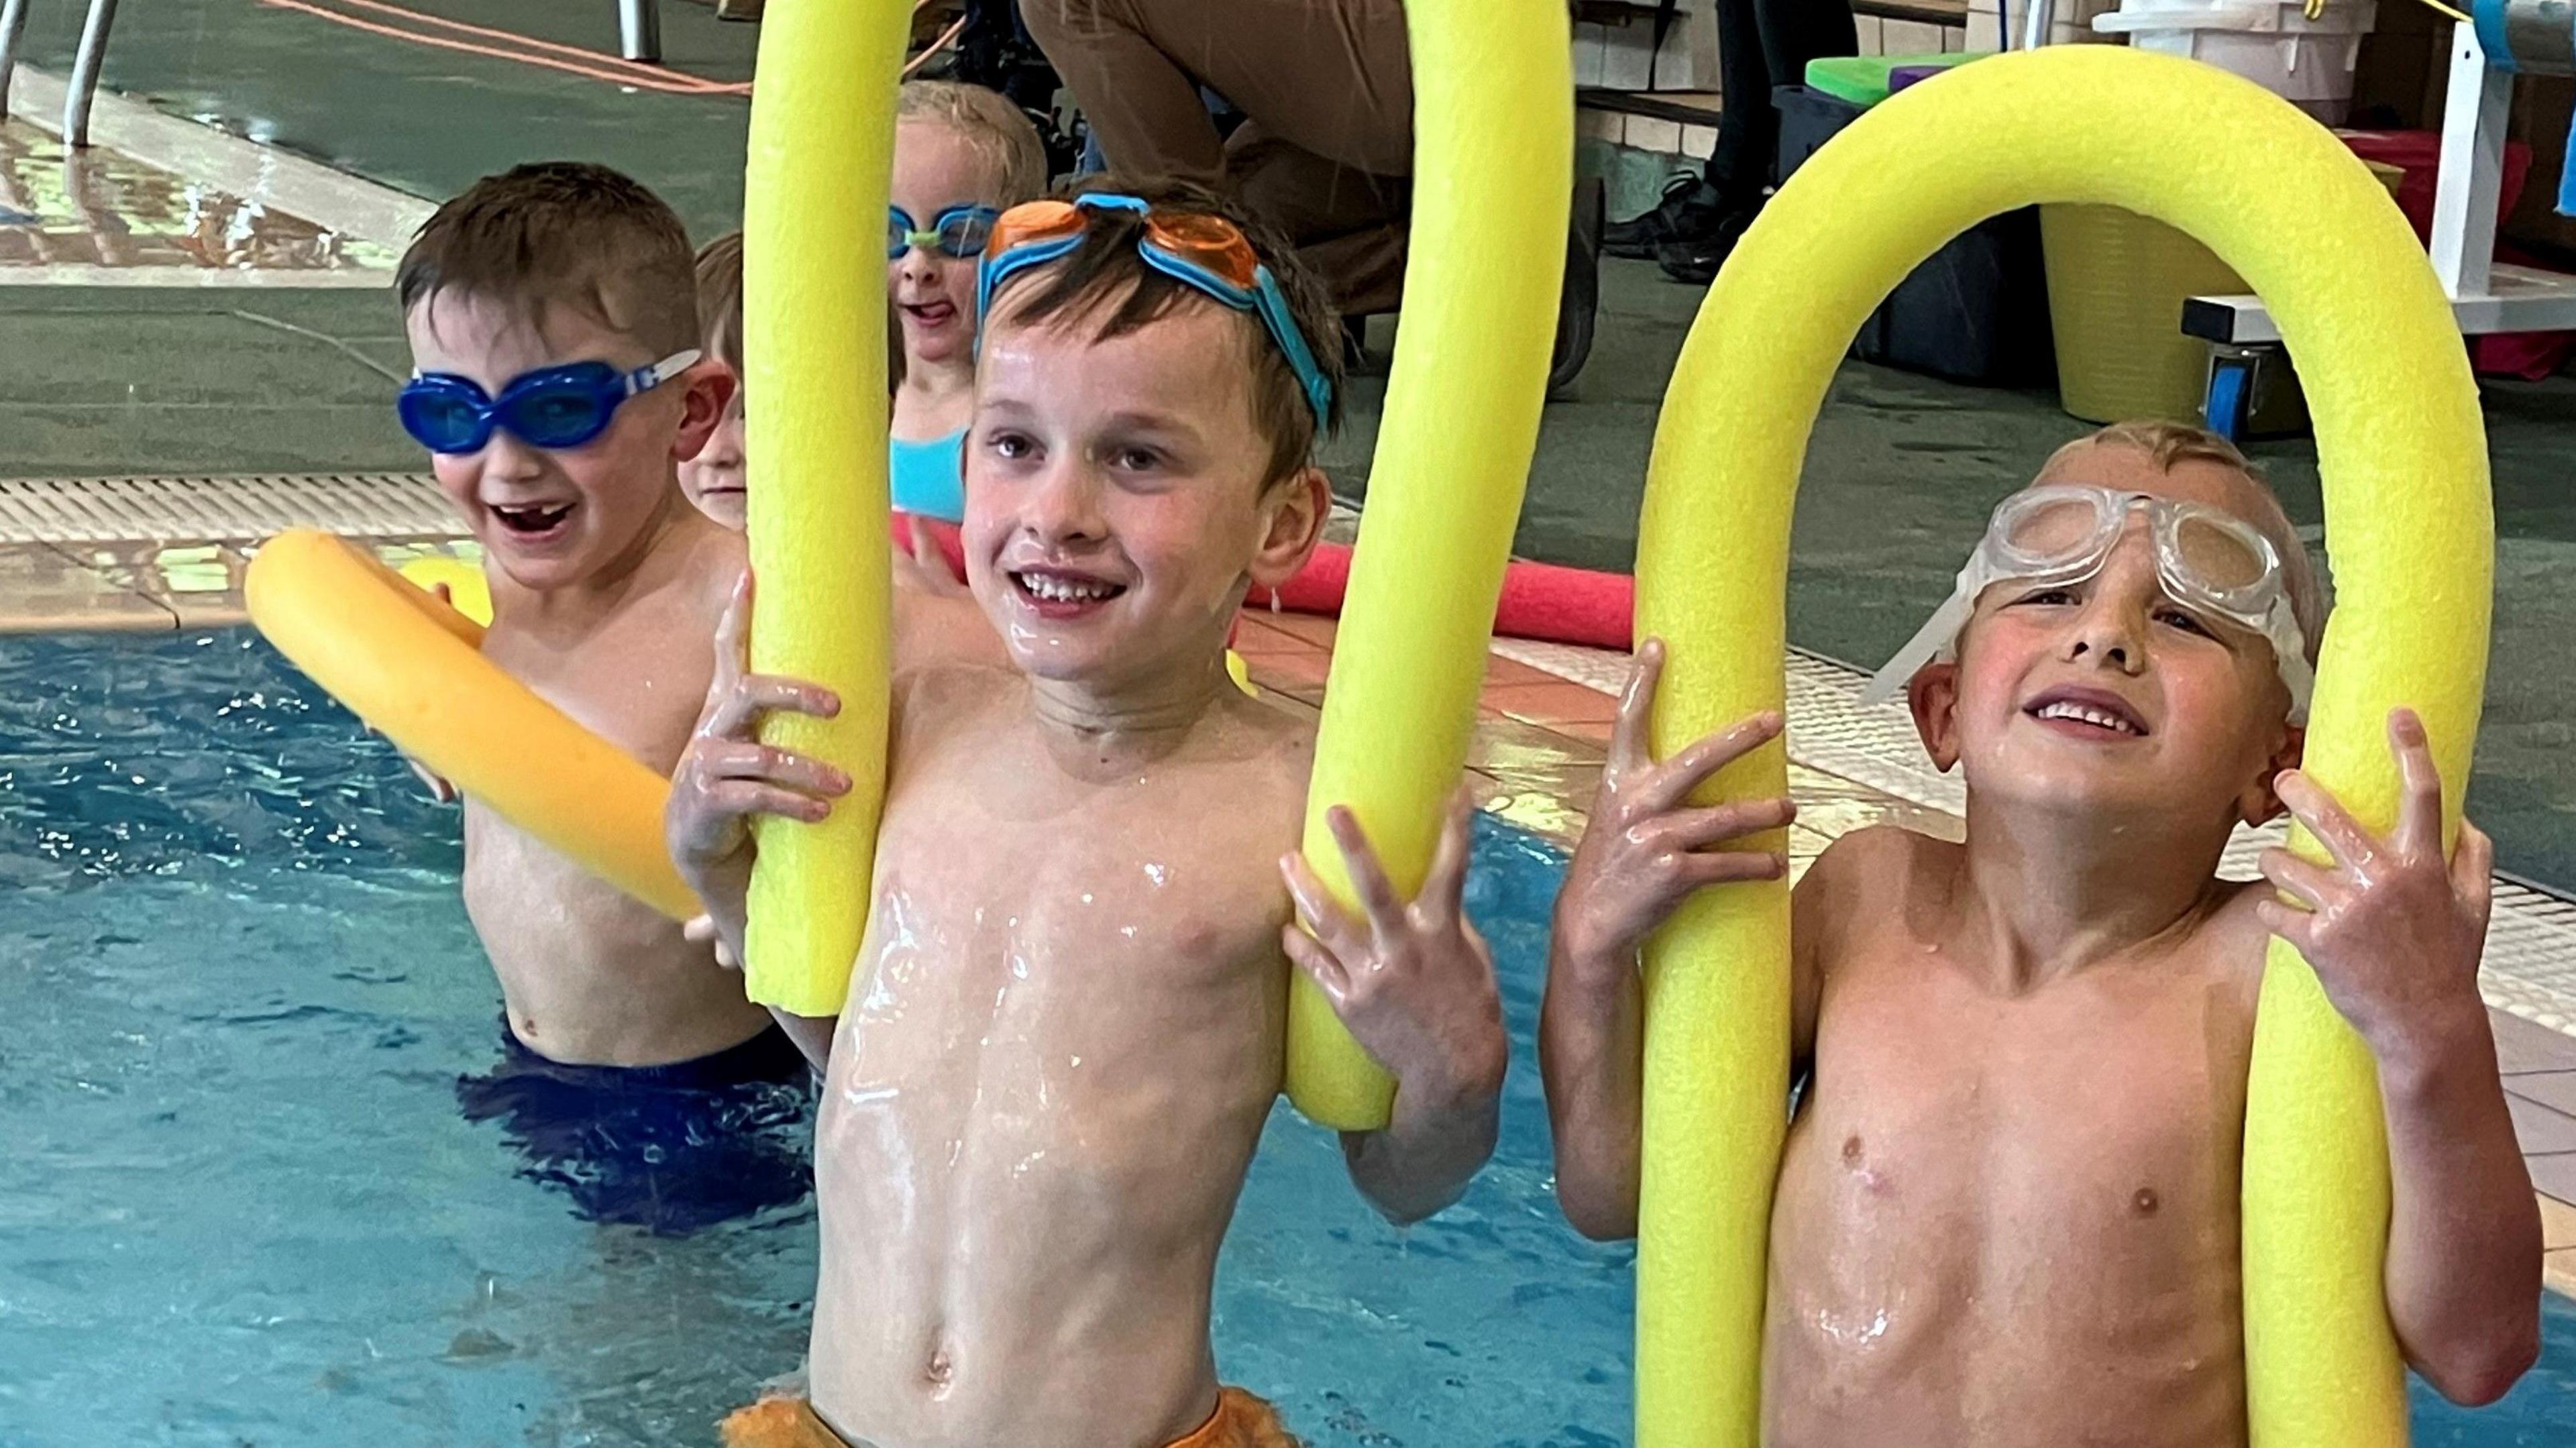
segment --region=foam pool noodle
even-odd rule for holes
[[[1328,682],[1304,826],[1303,853],[1345,908],[1353,901],[1326,811],[1349,805],[1401,892],[1418,890],[1466,759],[1491,626],[1537,433],[1566,250],[1572,167],[1571,62],[1564,7],[1555,0],[1414,0],[1405,7],[1414,83],[1414,187],[1402,316],[1362,521]],[[1293,980],[1285,1083],[1293,1104],[1319,1124],[1351,1131],[1385,1125],[1394,1083],[1349,1035],[1311,981]]]
[[[753,669],[816,681],[840,695],[835,719],[774,715],[762,729],[763,742],[827,760],[849,774],[853,786],[820,825],[764,816],[755,825],[758,854],[749,897],[746,986],[752,999],[804,1016],[837,1014],[865,933],[886,758],[891,640],[885,308],[880,229],[889,194],[895,98],[912,8],[902,0],[801,0],[770,11],[760,40],[746,174],[744,292],[748,451],[759,460],[760,483],[748,496],[748,541],[756,583],[751,644]]]
[[[666,916],[687,918],[699,907],[663,848],[662,818],[669,785],[659,773],[578,723],[479,653],[484,622],[460,613],[358,546],[317,530],[291,530],[262,544],[245,575],[245,605],[254,623],[281,652],[400,749],[515,825]],[[461,574],[438,579],[461,585]]]
[[[2401,703],[2422,714],[2456,812],[2479,714],[2491,599],[2492,515],[2479,402],[2451,312],[2408,224],[2370,173],[2331,133],[2250,82],[2192,62],[2123,49],[2077,45],[2001,56],[1909,88],[1861,118],[1810,159],[1762,212],[1711,289],[1675,369],[1654,446],[1639,548],[1639,636],[1667,639],[1670,658],[1652,734],[1659,757],[1748,713],[1783,708],[1783,603],[1792,498],[1812,423],[1851,337],[1892,286],[1951,237],[1991,215],[2038,202],[2113,204],[2175,225],[2207,244],[2266,299],[2293,354],[2313,412],[2341,603],[2324,641],[2306,769],[2373,828],[2393,822],[2398,788],[2383,721]],[[1640,1448],[1752,1448],[1758,1441],[1768,1218],[1784,1133],[1789,1041],[1788,889],[1772,884],[1703,892],[1649,947],[1635,1435]],[[2246,1111],[2242,1227],[2246,1367],[2254,1448],[2383,1448],[2406,1439],[2404,1378],[2381,1295],[2390,1188],[2373,1062],[2297,954],[2276,940],[2266,961]],[[1776,744],[1721,774],[1708,799],[1784,793],[1785,752]]]

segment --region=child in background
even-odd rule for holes
[[[744,566],[742,540],[692,509],[677,483],[678,461],[698,454],[735,392],[725,367],[700,355],[689,246],[678,219],[648,190],[604,167],[551,162],[484,179],[434,213],[403,258],[396,283],[416,371],[398,399],[402,424],[431,453],[437,483],[483,547],[494,613],[481,652],[553,704],[660,773],[676,764],[711,682],[710,640]],[[804,1059],[701,942],[470,798],[465,804],[463,899],[503,989],[502,1063],[457,1085],[468,1118],[501,1121],[529,1160],[524,1173],[567,1189],[585,1217],[674,1233],[800,1199],[809,1181],[797,1144],[773,1129],[802,1119],[809,1088]]]
[[[713,520],[739,533],[746,527],[748,480],[745,417],[747,389],[738,382],[744,376],[741,232],[718,237],[698,253],[695,268],[705,351],[733,373],[739,385],[700,453],[679,467],[679,483],[690,502]],[[895,537],[896,647],[899,658],[980,657],[999,664],[1000,647],[941,552],[936,536],[915,516],[908,531]],[[906,374],[901,331],[888,302],[889,389],[900,389]]]
[[[1006,97],[982,87],[942,81],[905,82],[899,93],[887,240],[888,288],[902,329],[906,369],[894,399],[889,458],[894,507],[902,511],[955,524],[964,517],[962,450],[973,408],[977,270],[992,222],[1001,210],[1039,196],[1046,186],[1044,149],[1034,126]]]
[[[2296,944],[2376,1059],[2394,1190],[2384,1282],[2387,1317],[2409,1364],[2454,1402],[2492,1402],[2535,1360],[2541,1232],[2476,981],[2489,904],[2490,845],[2464,827],[2454,862],[2441,851],[2442,789],[2420,722],[2401,709],[2388,722],[2405,798],[2392,834],[2366,831],[2296,767],[2324,603],[2308,557],[2276,499],[2232,445],[2196,428],[2130,423],[2068,447],[2001,507],[1950,602],[1880,676],[1904,690],[1932,761],[1966,776],[1964,843],[1879,826],[1836,841],[1795,887],[1791,929],[1792,1061],[1804,1073],[1773,1194],[1763,1370],[1765,1443],[2040,1448],[2071,1444],[2244,1445],[2248,1434],[2240,1262],[2239,1174],[2256,1003],[2270,936]],[[1657,763],[1643,747],[1661,652],[1650,641],[1626,697],[1597,803],[1558,904],[1541,1038],[1565,1214],[1589,1236],[1636,1231],[1640,1128],[1640,945],[1696,887],[1784,873],[1785,861],[1732,842],[1788,822],[1787,800],[1693,805],[1695,784],[1778,731],[1777,716],[1748,721]],[[2333,852],[2328,868],[2267,851],[2262,885],[2215,878],[2231,834],[2287,808]]]

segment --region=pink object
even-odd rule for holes
[[[1493,627],[1496,636],[1627,651],[1631,645],[1635,582],[1631,576],[1517,560],[1509,563]],[[1348,583],[1351,549],[1346,545],[1321,544],[1304,569],[1275,592],[1276,605],[1286,611],[1338,617]],[[1255,588],[1246,606],[1267,607],[1274,601],[1272,593]]]
[[[1625,652],[1630,648],[1635,585],[1631,576],[1516,560],[1509,564],[1492,632],[1503,637],[1581,645]],[[1327,543],[1319,545],[1304,568],[1275,592],[1275,605],[1284,611],[1338,618],[1347,588],[1352,549],[1347,545]],[[955,525],[898,512],[892,514],[895,546],[909,551],[912,525],[918,525],[933,539],[955,575],[963,580],[965,570],[961,536]],[[1274,593],[1255,587],[1247,599],[1247,607],[1271,607]]]

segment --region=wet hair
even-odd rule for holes
[[[416,234],[397,271],[396,292],[406,317],[442,293],[454,293],[519,307],[532,325],[543,326],[547,308],[563,304],[636,341],[658,358],[696,347],[700,341],[691,249],[683,226],[668,206],[644,186],[609,168],[575,161],[527,164],[481,180],[437,209]]]
[[[1048,183],[1046,155],[1037,129],[1026,113],[1000,93],[981,86],[951,81],[905,81],[898,90],[897,120],[940,124],[956,134],[978,158],[991,189],[988,199],[1006,207],[1042,195]]]
[[[1005,287],[1012,300],[995,306],[1018,325],[1088,325],[1095,340],[1109,340],[1139,331],[1187,306],[1220,305],[1198,290],[1147,265],[1136,246],[1147,219],[1130,210],[1091,211],[1080,243],[1060,259],[1017,275]],[[1218,215],[1244,231],[1261,263],[1270,271],[1333,394],[1325,427],[1339,426],[1343,385],[1340,323],[1321,284],[1274,229],[1211,192],[1182,181],[1129,179],[1103,174],[1058,193],[1066,199],[1096,191],[1135,195],[1159,209]],[[1309,465],[1323,429],[1294,370],[1258,315],[1226,311],[1239,321],[1255,425],[1271,449],[1263,484],[1276,485]]]
[[[2182,464],[2195,462],[2215,465],[2236,473],[2251,483],[2265,504],[2259,515],[2245,519],[2272,541],[2281,554],[2293,612],[2299,623],[2310,663],[2318,656],[2329,606],[2316,564],[2263,471],[2232,442],[2211,430],[2185,423],[2157,420],[2117,422],[2066,445],[2049,460],[2050,471],[2066,455],[2084,447],[2118,447],[2144,454],[2160,472],[2169,473]]]
[[[695,268],[698,307],[704,326],[703,344],[707,352],[743,379],[746,375],[743,345],[743,233],[735,230],[717,238],[698,251]],[[889,393],[901,386],[907,373],[898,316],[890,298],[887,305],[888,383]]]

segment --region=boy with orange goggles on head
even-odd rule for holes
[[[1289,1441],[1268,1408],[1218,1384],[1208,1335],[1215,1259],[1282,1074],[1290,962],[1314,976],[1356,1037],[1399,1078],[1392,1125],[1344,1139],[1351,1178],[1388,1217],[1411,1221],[1449,1204],[1492,1150],[1506,1047],[1490,959],[1461,914],[1467,820],[1454,818],[1419,899],[1400,900],[1347,815],[1335,820],[1366,918],[1332,906],[1296,851],[1312,754],[1311,724],[1239,693],[1226,678],[1223,642],[1249,587],[1287,579],[1319,538],[1330,497],[1310,450],[1332,416],[1332,377],[1305,342],[1333,325],[1318,289],[1272,240],[1201,192],[1130,187],[999,217],[988,255],[963,531],[971,588],[1011,655],[1007,669],[948,664],[900,673],[870,922],[845,1012],[812,1038],[828,1082],[816,1143],[822,1255],[810,1364],[812,1399],[762,1403],[727,1427],[733,1445],[1178,1444],[1246,1448]],[[729,940],[740,943],[753,813],[819,819],[848,782],[818,762],[764,752],[751,731],[765,709],[829,712],[836,702],[798,681],[745,676],[734,652],[674,786],[672,853]]]

